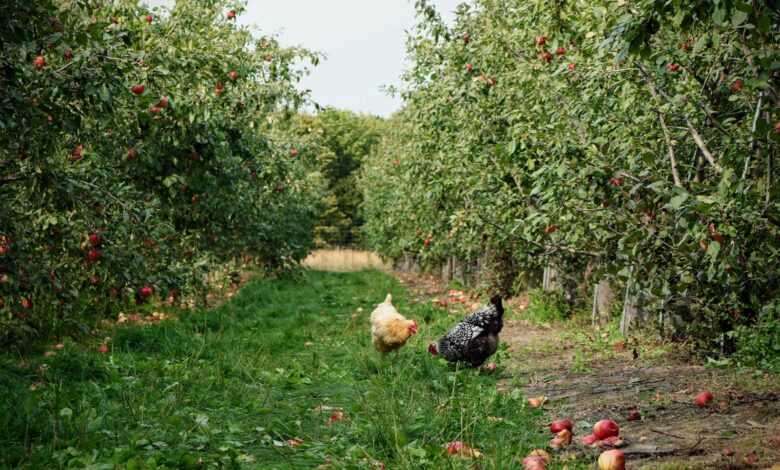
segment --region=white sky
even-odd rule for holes
[[[242,24],[255,25],[264,33],[277,33],[283,45],[298,45],[326,54],[326,58],[301,84],[303,88],[311,89],[313,98],[318,104],[386,116],[401,107],[401,98],[387,96],[379,87],[401,83],[399,78],[405,67],[405,32],[415,24],[414,0],[249,0],[247,11],[238,18]],[[452,21],[454,8],[465,0],[432,0],[447,22]],[[173,0],[147,0],[150,5],[170,5]]]

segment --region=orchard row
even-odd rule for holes
[[[472,260],[487,253],[498,287],[508,290],[544,266],[554,266],[562,276],[561,282],[577,301],[587,303],[594,283],[605,279],[649,313],[666,312],[683,321],[685,331],[703,340],[702,346],[729,351],[752,340],[744,335],[779,321],[780,209],[778,198],[780,31],[776,1],[567,1],[473,0],[459,7],[453,26],[444,25],[434,7],[418,1],[419,24],[407,43],[412,66],[405,77],[406,108],[395,116],[387,139],[366,166],[363,176],[367,239],[382,254],[395,258],[410,254],[434,265],[451,256]]]
[[[138,2],[77,2],[12,0],[4,5],[0,28],[0,202],[0,341],[18,340],[34,333],[54,333],[96,320],[128,304],[144,303],[153,297],[177,299],[203,290],[205,275],[231,259],[249,259],[272,270],[293,264],[306,255],[313,241],[313,227],[323,183],[306,168],[304,151],[289,131],[290,121],[308,97],[297,88],[302,62],[316,62],[318,57],[304,50],[281,47],[273,37],[258,37],[235,22],[244,5],[226,1],[180,0],[171,11],[149,9]]]

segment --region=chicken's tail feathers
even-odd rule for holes
[[[392,302],[392,295],[389,293],[388,293],[385,300],[384,299],[384,303],[389,304],[393,303]]]
[[[492,297],[491,297],[490,301],[496,308],[499,313],[499,314],[503,314],[504,310],[504,308],[502,302],[502,298],[500,295],[496,295]]]

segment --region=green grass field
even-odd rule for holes
[[[98,354],[95,345],[70,342],[55,357],[3,355],[0,382],[3,404],[0,413],[0,466],[30,468],[315,468],[330,461],[331,468],[389,468],[471,468],[476,461],[446,455],[442,446],[452,440],[461,440],[483,452],[479,468],[520,468],[522,459],[533,448],[544,446],[547,440],[540,411],[528,409],[520,392],[496,393],[504,350],[497,355],[498,372],[489,376],[474,370],[457,370],[429,356],[425,345],[455,321],[429,305],[411,305],[402,286],[392,277],[376,272],[342,274],[307,272],[297,280],[254,280],[229,302],[214,310],[183,314],[180,321],[169,321],[156,326],[126,326],[113,331],[110,354]],[[420,323],[420,332],[399,354],[381,358],[371,347],[368,319],[372,307],[392,291],[398,310]],[[334,409],[343,409],[344,420],[328,424]],[[292,448],[287,440],[301,439],[303,443]],[[31,391],[32,383],[45,383]]]

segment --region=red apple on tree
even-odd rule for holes
[[[621,186],[623,182],[622,178],[611,178],[609,182],[611,186],[617,187]]]
[[[429,237],[425,239],[424,239],[423,243],[424,247],[429,247],[431,243],[431,238]]]
[[[238,72],[234,70],[231,70],[228,74],[229,78],[234,81],[238,78]]]
[[[227,19],[232,20],[234,20],[236,16],[236,11],[234,10],[229,10],[227,14]]]
[[[290,156],[294,158],[295,157],[299,154],[299,151],[295,148],[291,148],[290,152]]]
[[[93,248],[88,251],[87,256],[87,260],[91,263],[97,263],[102,257],[102,253],[99,249]]]
[[[151,24],[153,21],[153,15],[149,14],[145,16],[147,23]]]
[[[99,234],[95,233],[90,233],[88,237],[89,242],[93,247],[97,247],[101,245],[102,243],[102,238]]]
[[[218,82],[215,87],[215,93],[217,96],[221,95],[224,90],[224,87],[221,82]]]
[[[155,115],[159,114],[162,110],[163,109],[157,106],[153,106],[149,108],[149,112],[154,115]]]
[[[469,44],[470,40],[470,34],[467,32],[465,32],[462,37],[464,44]]]
[[[134,160],[138,158],[138,152],[135,148],[131,147],[131,148],[127,150],[126,158],[130,161]]]
[[[776,134],[780,134],[780,121],[777,121],[774,127],[774,131]]]
[[[135,95],[137,96],[143,94],[145,90],[145,86],[141,84],[139,84],[131,87],[131,92]]]
[[[473,65],[471,63],[467,63],[466,65],[466,69],[469,73],[473,71]]]
[[[153,287],[149,286],[150,285],[145,285],[139,289],[139,296],[145,299],[153,295],[154,291]]]
[[[546,51],[541,54],[541,59],[547,63],[551,62],[551,61],[553,57],[551,53],[547,51]]]
[[[567,65],[569,71],[574,71],[576,67],[577,66],[573,63],[569,63],[568,66]]]
[[[39,55],[33,60],[33,64],[36,69],[39,70],[43,69],[46,65],[46,61],[44,57],[45,56]]]
[[[547,234],[551,234],[557,231],[557,227],[554,225],[549,225],[544,229],[544,233]]]
[[[667,66],[667,68],[670,72],[675,73],[679,71],[680,67],[680,65],[676,63],[669,63]]]
[[[541,46],[545,45],[547,40],[546,36],[539,36],[535,38],[535,42],[537,46]]]
[[[168,96],[163,96],[159,101],[156,106],[160,108],[168,108],[169,104],[169,100]]]
[[[30,298],[22,298],[20,302],[21,307],[24,309],[28,310],[32,309],[33,304]]]
[[[90,284],[94,286],[98,286],[100,283],[100,278],[96,275],[91,275],[89,279]]]
[[[743,88],[744,84],[742,80],[741,79],[737,79],[732,83],[731,88],[730,86],[731,91],[736,93],[741,91]]]
[[[563,47],[558,47],[556,50],[556,55],[561,56],[565,55],[566,51],[567,50]]]

